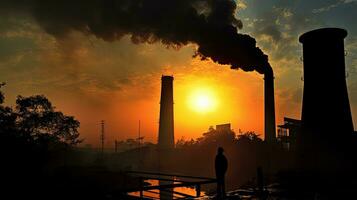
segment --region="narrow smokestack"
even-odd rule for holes
[[[302,127],[305,131],[310,132],[320,137],[334,137],[338,135],[340,138],[344,134],[348,134],[353,132],[353,125],[345,77],[344,39],[347,35],[347,31],[343,29],[333,28],[324,28],[311,31],[304,34],[299,39],[303,46],[304,72],[304,86],[302,112]]]
[[[265,113],[264,111],[265,117],[265,140],[269,143],[273,143],[276,141],[276,137],[275,116],[275,110],[274,89],[274,78],[273,71],[271,67],[268,67],[268,68],[264,74],[264,99]]]
[[[173,105],[173,77],[171,76],[162,76],[161,98],[160,103],[160,112],[159,133],[158,143],[160,149],[170,149],[174,148],[174,126]]]

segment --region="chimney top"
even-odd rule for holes
[[[174,79],[173,76],[162,75],[162,80],[169,80],[167,81],[171,80],[172,81]]]
[[[305,33],[299,37],[299,41],[302,43],[308,42],[311,41],[320,40],[318,41],[325,40],[329,40],[337,38],[341,38],[342,39],[346,37],[347,36],[347,32],[345,29],[337,28],[323,28],[319,29],[316,29]]]

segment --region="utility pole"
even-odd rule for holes
[[[115,153],[117,153],[118,147],[118,142],[119,141],[115,140]]]
[[[139,142],[138,140],[139,144],[138,146],[139,154],[139,163],[141,167],[142,164],[142,152],[141,145],[141,141],[143,138],[141,136],[141,122],[139,119],[138,130],[138,138]]]
[[[101,134],[100,138],[101,142],[101,151],[103,155],[104,153],[104,147],[105,133],[104,126],[105,128],[104,120],[101,120]]]
[[[140,121],[139,119],[138,130],[138,134],[139,146],[139,150],[141,146],[141,135],[140,130],[141,132],[140,128],[141,129],[140,125]]]

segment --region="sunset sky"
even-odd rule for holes
[[[10,11],[0,13],[0,82],[6,82],[4,89],[7,105],[13,105],[17,95],[28,96],[43,93],[58,109],[66,114],[75,116],[81,123],[81,137],[85,139],[84,144],[99,145],[100,120],[106,120],[107,146],[114,145],[112,141],[137,137],[139,119],[141,123],[141,133],[146,141],[157,142],[161,75],[174,75],[174,97],[175,139],[186,138],[197,138],[211,126],[223,123],[231,123],[234,130],[253,131],[263,135],[264,126],[263,85],[263,76],[255,72],[245,72],[241,70],[233,70],[227,65],[220,65],[210,60],[202,60],[198,57],[193,57],[197,44],[189,44],[180,48],[168,48],[160,43],[148,44],[132,44],[129,34],[118,40],[109,42],[90,34],[73,31],[66,37],[59,39],[45,31],[33,17],[25,13]],[[337,27],[344,28],[349,32],[345,41],[347,79],[351,108],[355,126],[357,126],[357,23],[357,0],[242,0],[237,2],[236,17],[243,22],[243,28],[238,32],[249,34],[257,40],[257,45],[268,55],[275,74],[276,122],[281,125],[284,116],[300,118],[302,90],[302,47],[298,40],[298,36],[307,31],[323,27]]]

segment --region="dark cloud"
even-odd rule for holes
[[[72,31],[79,31],[87,34],[91,34],[106,41],[113,41],[121,39],[125,35],[131,35],[132,43],[149,43],[160,42],[169,47],[177,48],[194,42],[198,46],[196,54],[203,58],[210,58],[217,63],[230,65],[234,68],[249,71],[255,70],[260,73],[264,73],[270,68],[267,57],[256,45],[255,39],[247,35],[238,33],[238,28],[242,27],[242,23],[235,18],[236,2],[232,0],[118,0],[26,0],[3,0],[0,4],[1,9],[9,13],[29,13],[46,32],[58,38],[64,38]]]
[[[269,51],[271,55],[274,60],[287,59],[293,59],[296,55],[300,48],[298,40],[299,34],[300,34],[310,29],[312,29],[320,24],[312,15],[302,14],[301,12],[297,12],[294,8],[287,6],[285,7],[278,7],[274,6],[270,9],[268,9],[262,13],[258,13],[256,19],[252,20],[251,25],[254,36],[261,39],[260,45]]]
[[[34,45],[33,41],[27,38],[20,38],[16,37],[12,38],[4,38],[0,37],[0,47],[4,47],[2,48],[0,48],[0,57],[1,61],[5,61],[21,53],[30,51],[33,45]]]

